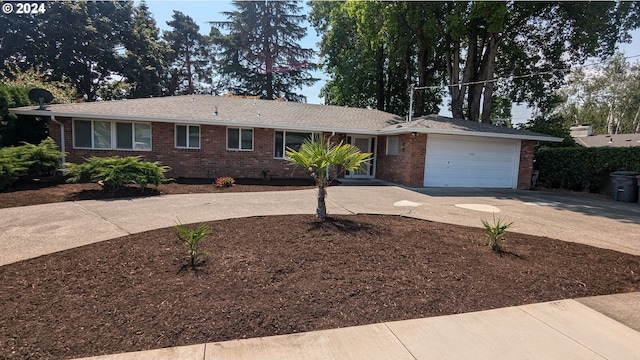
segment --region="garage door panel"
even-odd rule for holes
[[[425,168],[424,186],[451,187],[477,187],[510,188],[515,187],[519,157],[519,144],[517,140],[492,139],[486,138],[437,135],[428,135]]]

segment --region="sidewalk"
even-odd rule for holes
[[[347,359],[640,359],[640,292],[521,306],[466,314],[420,319],[265,338],[241,340],[99,357],[94,359]],[[480,226],[480,219],[492,217],[492,213],[515,222],[513,231],[551,237],[640,255],[640,205],[620,203],[533,191],[460,189],[420,189],[415,191],[391,186],[339,186],[329,188],[327,206],[330,214],[376,213],[401,215],[454,224]],[[295,214],[315,214],[315,190],[279,192],[177,195],[121,200],[72,202],[0,210],[0,265],[142,231],[175,225],[176,221],[187,223],[251,216]]]

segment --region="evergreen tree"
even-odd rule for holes
[[[237,10],[223,13],[228,21],[212,22],[213,28],[211,34],[212,40],[217,49],[218,57],[216,67],[221,77],[221,89],[240,95],[252,95],[267,99],[283,98],[287,100],[301,102],[306,100],[304,96],[294,92],[299,88],[312,85],[317,81],[309,72],[316,66],[309,61],[314,54],[314,50],[302,48],[299,44],[300,40],[306,36],[306,29],[299,25],[307,17],[300,15],[301,7],[294,1],[234,1],[233,4]],[[225,35],[219,30],[228,30]]]
[[[169,62],[171,67],[168,86],[168,94],[193,94],[197,92],[204,92],[204,87],[211,84],[210,53],[209,37],[199,34],[199,27],[192,18],[178,11],[174,11],[172,19],[166,23],[173,28],[173,30],[164,32],[163,37],[168,42],[169,46],[173,52],[169,57]]]
[[[165,80],[168,69],[168,57],[171,51],[166,42],[160,39],[160,31],[153,18],[146,3],[142,1],[139,6],[134,8],[131,26],[124,38],[126,50],[126,56],[123,61],[122,75],[126,78],[126,82],[130,85],[129,98],[137,98],[163,95],[166,90]]]

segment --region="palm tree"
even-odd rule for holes
[[[316,134],[304,142],[298,151],[288,147],[286,152],[287,160],[292,164],[303,167],[315,181],[318,188],[318,194],[317,217],[323,220],[327,217],[325,198],[326,196],[326,189],[333,179],[331,177],[331,168],[338,166],[342,167],[348,171],[354,171],[363,170],[365,165],[370,159],[371,153],[363,153],[355,146],[341,142],[337,145],[332,143],[329,138],[326,138],[322,135]]]

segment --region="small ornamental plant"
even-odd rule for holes
[[[235,180],[231,177],[227,177],[220,177],[215,180],[215,185],[220,188],[232,187],[235,183]]]
[[[508,223],[503,219],[498,219],[497,222],[494,214],[493,219],[493,224],[490,224],[487,220],[483,219],[481,220],[485,230],[485,236],[487,237],[488,241],[487,245],[491,247],[494,252],[501,253],[503,250],[500,244],[505,241],[506,230],[512,226],[513,222]]]
[[[178,239],[184,244],[189,260],[189,264],[193,270],[196,266],[196,260],[199,255],[206,255],[209,253],[205,250],[201,249],[200,242],[203,238],[210,234],[210,230],[206,224],[202,223],[194,228],[189,228],[178,221],[175,227],[175,233]]]

